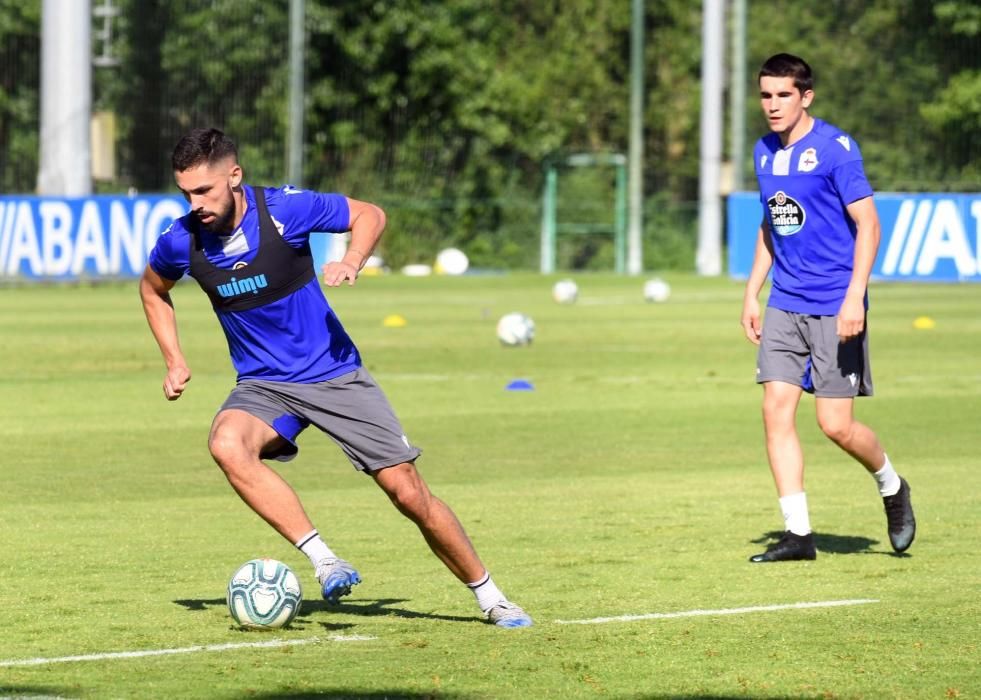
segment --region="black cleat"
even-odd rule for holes
[[[779,541],[770,547],[765,552],[751,556],[749,561],[755,563],[800,560],[813,560],[817,557],[812,532],[805,535],[799,535],[787,530],[781,537]]]
[[[883,497],[884,508],[887,516],[888,532],[891,544],[896,553],[901,553],[908,549],[914,540],[916,529],[916,524],[910,498],[910,488],[906,480],[900,477],[901,487],[895,495]]]

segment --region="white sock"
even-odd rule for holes
[[[876,472],[872,474],[878,485],[880,495],[884,497],[894,495],[899,491],[901,484],[899,476],[892,466],[888,456],[885,456],[885,461],[883,466]]]
[[[804,491],[779,498],[780,507],[785,521],[785,529],[790,531],[798,535],[806,535],[811,532],[807,504],[806,495]]]
[[[295,546],[303,552],[310,560],[315,567],[321,560],[329,558],[338,558],[329,548],[320,536],[317,530],[315,529],[305,535],[296,542]]]
[[[474,594],[478,605],[483,612],[486,612],[498,604],[502,602],[506,601],[506,597],[497,587],[491,578],[489,573],[486,571],[484,576],[476,582],[466,584]]]

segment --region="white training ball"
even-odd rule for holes
[[[298,613],[302,602],[302,589],[298,578],[286,564],[273,559],[264,558],[251,560],[243,564],[232,576],[227,587],[227,603],[231,616],[240,626],[249,628],[272,629],[288,626]]]
[[[534,321],[529,317],[521,313],[513,312],[502,316],[497,325],[497,336],[503,346],[525,346],[530,344],[534,338],[535,326]]]
[[[578,287],[575,281],[568,279],[564,279],[556,282],[552,289],[552,294],[553,298],[557,303],[568,304],[575,302],[578,295]]]
[[[455,248],[448,248],[439,252],[436,259],[435,270],[437,274],[443,274],[456,276],[464,274],[469,267],[469,260],[464,252]]]
[[[669,284],[660,278],[655,278],[645,282],[643,292],[645,300],[649,302],[666,302],[670,296],[671,290]]]
[[[406,264],[401,270],[403,275],[413,277],[420,277],[429,276],[433,271],[431,266],[427,264],[420,264]]]

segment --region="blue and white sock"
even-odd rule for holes
[[[329,548],[319,535],[318,531],[314,529],[298,540],[294,545],[309,558],[312,564],[316,567],[318,563],[324,559],[333,558],[338,558]]]
[[[504,594],[499,590],[491,578],[489,573],[485,571],[485,575],[478,581],[466,584],[474,594],[478,605],[483,612],[486,612],[500,603],[506,601]]]

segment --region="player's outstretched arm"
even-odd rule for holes
[[[169,293],[175,283],[162,277],[148,265],[141,278],[139,287],[142,304],[152,333],[160,349],[167,367],[167,374],[162,386],[167,400],[175,400],[180,397],[191,377],[191,373],[181,350],[178,337],[175,310]]]
[[[349,285],[353,285],[360,270],[370,256],[382,234],[386,224],[385,212],[375,204],[347,198],[350,220],[351,241],[344,256],[341,261],[328,263],[323,268],[324,283],[328,286],[337,286],[346,280]]]

